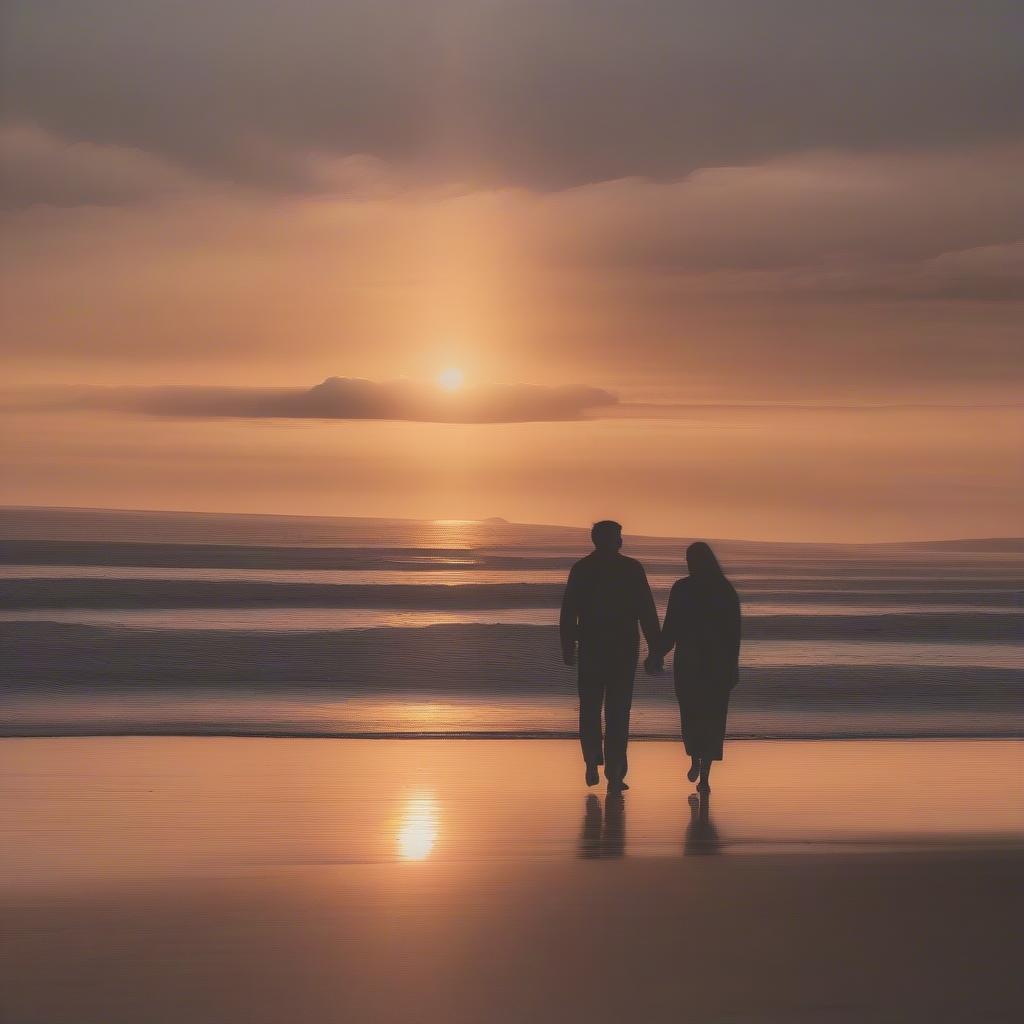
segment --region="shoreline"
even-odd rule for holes
[[[49,731],[3,731],[0,726],[0,741],[10,739],[111,739],[115,738],[220,739],[354,740],[451,741],[576,741],[579,737],[575,731],[476,731],[470,730],[416,731],[323,731],[223,728],[182,730],[176,727],[143,729],[96,729]],[[1015,741],[1024,740],[1024,731],[935,733],[906,731],[881,734],[851,732],[822,734],[746,733],[726,736],[726,743],[767,742],[775,743],[870,742],[952,742]],[[679,734],[659,733],[630,735],[630,743],[664,743],[681,742]]]

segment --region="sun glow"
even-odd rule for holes
[[[438,376],[437,380],[441,388],[448,391],[454,391],[460,388],[464,381],[464,374],[462,370],[454,367],[450,367],[442,371]]]

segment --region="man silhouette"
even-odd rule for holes
[[[628,788],[625,782],[630,711],[639,650],[639,623],[651,652],[659,649],[659,621],[645,571],[639,562],[620,553],[622,542],[621,525],[610,520],[595,523],[590,534],[596,550],[572,566],[563,597],[560,619],[560,635],[565,665],[578,665],[579,730],[588,786],[598,784],[598,765],[604,765],[609,792],[618,793]],[[604,732],[602,736],[602,707],[604,711]]]

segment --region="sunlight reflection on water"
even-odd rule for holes
[[[439,833],[439,819],[436,799],[431,795],[424,795],[411,798],[405,806],[396,835],[398,854],[401,859],[413,861],[426,859],[434,849]]]

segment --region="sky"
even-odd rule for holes
[[[0,503],[456,519],[486,517],[571,524],[615,517],[634,533],[792,540],[871,540],[1020,534],[1024,499],[1024,6],[1017,2],[930,0],[628,0],[181,0],[6,0],[0,37],[0,341],[6,371],[0,387]]]

